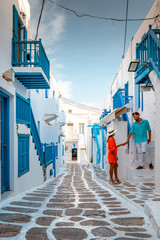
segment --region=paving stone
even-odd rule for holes
[[[36,219],[36,223],[42,226],[49,226],[50,225],[52,221],[56,219],[55,217],[40,217]]]
[[[143,240],[145,239],[136,238],[132,238],[124,237],[121,237],[113,239],[116,240]]]
[[[143,185],[150,186],[155,186],[155,184],[153,183],[143,183]]]
[[[36,227],[38,228],[32,228],[27,232],[26,237],[27,240],[48,240],[48,238],[46,232],[46,228],[40,228]]]
[[[56,223],[56,226],[74,226],[74,223],[72,222],[60,222]]]
[[[140,226],[144,225],[144,218],[140,217],[131,217],[127,218],[115,218],[110,220],[119,225],[128,226]]]
[[[8,211],[14,212],[25,213],[33,213],[38,211],[38,209],[28,208],[13,207],[4,207],[1,209]]]
[[[33,201],[41,201],[39,202],[44,201],[45,201],[45,198],[31,197],[23,197],[24,200]]]
[[[107,205],[107,207],[112,208],[120,208],[122,206],[120,205],[114,205],[111,204]]]
[[[91,194],[89,195],[87,194],[83,195],[81,194],[77,197],[82,198],[95,198],[95,195]]]
[[[51,196],[47,194],[43,194],[33,193],[27,193],[26,195],[40,197],[48,197]]]
[[[83,210],[78,208],[74,208],[72,209],[66,209],[65,211],[65,215],[68,216],[76,216],[81,214]]]
[[[21,230],[22,227],[17,225],[3,224],[0,223],[0,239],[1,237],[5,238],[16,237],[14,236],[18,235]]]
[[[112,237],[117,235],[117,233],[106,227],[98,227],[100,228],[96,228],[91,231],[94,236],[107,237]]]
[[[132,200],[136,203],[140,203],[140,204],[145,202],[146,201],[138,200]]]
[[[119,231],[130,232],[146,232],[146,229],[142,228],[132,227],[127,228],[129,227],[115,227],[115,229]]]
[[[129,211],[120,211],[122,212],[117,211],[115,212],[111,212],[108,214],[112,216],[113,215],[117,216],[115,215],[124,215],[132,213]]]
[[[129,209],[123,208],[110,208],[109,211],[124,211]]]
[[[22,223],[26,223],[30,222],[31,218],[30,216],[22,214],[12,214],[4,213],[6,214],[0,213],[0,221],[7,222]]]
[[[99,220],[88,220],[80,222],[80,225],[83,226],[105,226],[110,225],[108,222]]]
[[[52,196],[55,198],[59,198],[58,199],[62,198],[66,199],[67,198],[74,198],[76,196],[74,194],[68,195],[61,194],[57,194]]]
[[[117,198],[102,198],[102,201],[113,201],[117,200]]]
[[[96,203],[81,203],[79,204],[78,205],[79,208],[94,209],[100,209],[101,208],[100,204]]]
[[[57,216],[61,217],[62,216],[62,212],[64,211],[61,210],[44,210],[43,213],[45,215]]]
[[[48,203],[46,206],[49,208],[57,208],[58,209],[59,208],[64,209],[74,207],[74,204],[60,204]]]
[[[109,194],[99,194],[99,196],[107,198],[105,197],[111,197],[111,194],[107,193]]]
[[[52,232],[56,239],[59,240],[82,240],[86,238],[87,238],[88,235],[87,234],[84,230],[77,228],[54,228]]]
[[[62,203],[60,202],[65,203],[73,202],[76,200],[74,199],[55,199],[51,198],[49,201],[49,202],[53,202],[58,203],[56,202]]]
[[[152,201],[160,201],[160,198],[155,198],[157,199],[152,199]]]
[[[127,191],[120,191],[120,193],[125,194],[129,194],[129,192]]]
[[[68,219],[71,221],[76,222],[84,220],[84,218],[82,217],[72,217]]]
[[[114,205],[121,204],[121,202],[117,202],[115,201],[111,202],[107,201],[109,202],[102,202],[105,204],[113,204]]]
[[[79,202],[97,202],[97,200],[95,199],[90,198],[92,199],[79,199]]]
[[[42,204],[40,203],[26,202],[22,201],[24,202],[18,201],[14,201],[16,202],[12,202],[9,204],[18,206],[31,207],[37,208],[41,207]]]
[[[105,218],[106,217],[105,212],[106,211],[100,210],[86,210],[83,215],[83,216],[90,217],[100,217]]]
[[[136,198],[136,196],[134,195],[124,195],[128,198],[131,199]]]
[[[137,237],[145,239],[147,238],[151,238],[152,236],[150,234],[142,233],[127,233],[124,235],[128,236]]]

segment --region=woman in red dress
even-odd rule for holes
[[[117,148],[124,145],[125,144],[116,145],[115,139],[114,138],[116,130],[112,130],[108,132],[108,151],[109,149],[108,154],[108,162],[110,165],[110,171],[109,169],[110,177],[110,183],[114,184],[117,183],[121,183],[121,182],[118,177],[117,174],[117,170],[118,166],[117,161],[118,160],[117,153]],[[113,172],[114,170],[115,180],[113,180],[113,179]]]

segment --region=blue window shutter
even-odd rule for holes
[[[24,174],[29,171],[29,135],[26,136],[26,135],[19,134],[18,137],[18,177],[22,176]]]
[[[16,5],[13,5],[13,43],[14,43],[14,41],[18,41],[18,12],[15,6]],[[12,44],[12,66],[13,64],[13,63],[18,61],[18,44],[14,44]]]
[[[13,7],[13,38],[16,42],[18,39],[18,12],[14,4]]]

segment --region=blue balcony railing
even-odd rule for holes
[[[49,144],[45,143],[44,146],[44,159],[45,167],[46,169],[47,165],[51,163],[52,161],[53,163],[53,155],[54,157],[53,152],[53,143]]]
[[[46,76],[49,81],[50,77],[50,63],[47,56],[40,39],[39,41],[31,41],[27,40],[19,41],[15,41],[13,38],[12,40],[12,66],[17,67],[41,67]]]
[[[139,59],[140,63],[140,65],[137,70],[135,80],[136,78],[136,83],[142,83],[148,78],[148,74],[153,70],[155,70],[158,76],[160,77],[160,33],[160,29],[151,29],[151,24],[149,27],[149,31],[145,35],[142,40],[136,47],[136,59]]]

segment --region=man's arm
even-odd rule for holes
[[[151,131],[148,132],[149,137],[147,143],[149,144],[151,141]]]
[[[128,136],[127,141],[123,144],[126,145],[128,143],[132,135],[131,131]]]

